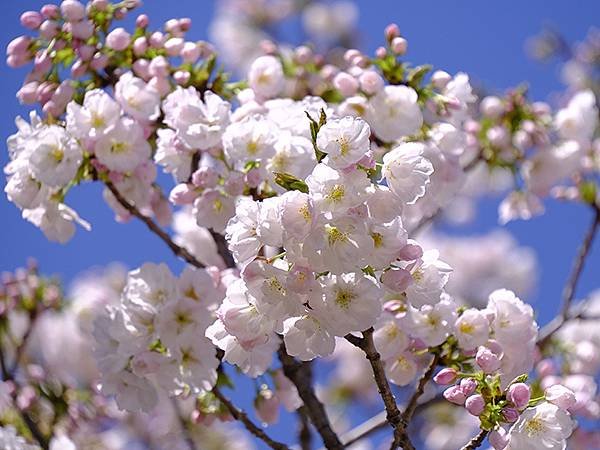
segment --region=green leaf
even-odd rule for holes
[[[286,173],[277,172],[273,172],[275,176],[275,182],[279,185],[285,189],[289,191],[293,190],[297,190],[304,193],[308,193],[309,191],[307,184],[303,181],[290,174]]]
[[[409,70],[407,77],[407,81],[410,86],[414,88],[419,87],[423,80],[423,79],[428,72],[431,71],[432,67],[431,65],[420,65]]]

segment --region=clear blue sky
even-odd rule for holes
[[[359,0],[361,37],[365,48],[371,51],[380,44],[383,27],[391,21],[396,21],[409,43],[408,59],[415,63],[430,63],[449,72],[464,71],[487,87],[500,90],[524,82],[529,82],[533,98],[542,100],[561,88],[556,65],[542,65],[529,60],[524,50],[525,41],[547,24],[553,25],[571,41],[582,39],[591,26],[600,26],[600,1],[537,0],[496,2],[468,1],[410,1],[395,0],[373,1]],[[99,185],[86,185],[73,190],[66,201],[94,226],[90,233],[79,228],[74,239],[65,246],[48,242],[40,231],[21,219],[19,211],[1,195],[0,202],[0,270],[10,270],[24,263],[28,256],[36,256],[44,272],[58,274],[68,281],[81,271],[93,265],[103,265],[114,260],[122,261],[132,268],[146,261],[166,261],[177,270],[180,266],[159,240],[147,233],[143,225],[135,222],[123,225],[113,222],[113,212],[103,203]],[[529,301],[533,302],[542,323],[553,316],[575,252],[591,216],[583,207],[549,203],[546,215],[533,221],[510,224],[508,228],[522,245],[530,246],[536,251],[541,265],[538,291]],[[214,2],[207,0],[146,0],[142,11],[148,13],[155,27],[171,17],[191,16],[195,24],[189,38],[206,39]],[[27,109],[19,105],[14,95],[26,70],[10,70],[2,63],[0,90],[3,106],[0,110],[0,135],[4,141],[14,130],[14,117],[18,114],[27,115]],[[17,20],[23,10],[38,9],[46,1],[36,0],[3,0],[0,24],[2,48],[22,31]],[[598,285],[600,270],[600,247],[598,243],[592,254],[578,293],[581,297]],[[482,206],[480,219],[463,232],[483,232],[496,227],[496,201],[488,201]],[[5,148],[0,153],[0,165],[6,165],[7,154]]]

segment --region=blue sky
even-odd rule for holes
[[[533,98],[542,100],[561,89],[557,65],[543,65],[530,60],[524,52],[525,40],[546,25],[552,25],[572,41],[582,39],[590,27],[599,24],[600,2],[586,1],[539,0],[495,2],[469,0],[446,2],[386,0],[374,1],[359,0],[361,38],[365,49],[372,50],[382,42],[382,28],[391,21],[396,21],[409,43],[408,60],[416,64],[430,63],[451,73],[462,71],[469,73],[474,80],[493,90],[501,90],[525,82],[529,83]],[[175,268],[181,267],[165,246],[156,238],[147,233],[143,225],[135,221],[124,225],[115,223],[112,212],[102,200],[100,186],[87,184],[72,191],[66,201],[94,226],[90,233],[79,229],[74,239],[65,246],[48,242],[40,231],[21,219],[19,210],[0,195],[0,272],[24,264],[28,256],[36,256],[44,272],[59,275],[68,281],[81,271],[94,265],[103,265],[115,260],[122,261],[132,268],[146,261],[165,261]],[[531,221],[510,224],[508,228],[521,244],[534,248],[541,263],[539,289],[531,299],[539,313],[540,323],[549,320],[557,309],[562,287],[567,277],[573,257],[592,216],[584,207],[549,202],[546,216]],[[170,17],[191,16],[194,22],[190,38],[207,39],[207,26],[212,16],[214,2],[206,0],[146,0],[142,11],[149,14],[155,27]],[[4,105],[0,110],[0,135],[3,140],[15,131],[14,118],[17,114],[27,115],[27,109],[19,105],[14,95],[27,70],[12,70],[1,64],[0,95]],[[0,24],[2,48],[22,31],[17,21],[23,10],[37,9],[45,2],[37,0],[4,0]],[[480,219],[467,228],[453,232],[478,233],[490,230],[497,226],[496,200],[483,202]],[[595,247],[583,276],[578,295],[582,296],[598,285],[600,249]],[[8,160],[5,148],[0,153],[0,163],[3,167]]]

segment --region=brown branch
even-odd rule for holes
[[[556,332],[558,332],[566,322],[572,318],[577,318],[577,314],[571,317],[571,306],[576,293],[576,289],[584,267],[587,258],[590,252],[600,224],[600,208],[596,206],[594,209],[594,217],[592,222],[585,235],[582,243],[575,258],[571,272],[563,291],[563,302],[559,316],[558,316],[541,330],[538,340],[538,346],[543,347],[549,342]]]
[[[387,422],[391,425],[394,430],[394,438],[391,449],[394,449],[401,445],[404,450],[415,450],[406,431],[406,423],[397,405],[386,376],[384,367],[380,355],[375,347],[373,339],[373,328],[363,331],[363,338],[358,338],[352,335],[347,335],[346,339],[354,345],[362,349],[371,365],[377,387],[384,404],[387,413],[386,416]]]
[[[286,377],[289,378],[296,387],[299,395],[303,401],[306,408],[306,412],[322,439],[326,448],[332,450],[340,450],[344,448],[338,437],[331,426],[324,407],[315,394],[312,386],[310,372],[310,367],[309,363],[296,361],[292,356],[288,355],[283,341],[278,351],[278,355],[281,362],[283,371]]]
[[[473,450],[479,448],[489,433],[489,431],[485,430],[480,430],[480,431],[477,436],[474,437],[469,443],[464,446],[461,450]]]
[[[241,422],[249,432],[262,441],[271,448],[275,450],[289,450],[289,447],[271,438],[259,427],[250,419],[244,411],[239,409],[221,392],[216,385],[212,390],[213,393],[227,409],[233,417],[236,420]]]
[[[141,213],[141,212],[135,205],[131,203],[121,194],[113,183],[107,180],[105,184],[118,202],[131,214],[145,223],[149,230],[159,237],[171,249],[174,254],[188,263],[198,268],[206,267],[200,261],[185,248],[177,245],[165,231],[150,218]]]
[[[297,414],[299,421],[299,427],[298,434],[299,442],[301,450],[311,450],[312,434],[310,428],[310,422],[308,416],[305,405],[297,409]]]
[[[227,268],[235,268],[236,264],[232,254],[229,250],[227,242],[222,234],[216,232],[212,230],[210,230],[211,235],[215,242],[219,254],[223,259],[225,263]]]
[[[406,406],[402,415],[404,421],[407,425],[409,423],[417,408],[419,398],[423,395],[426,384],[430,381],[437,366],[440,359],[439,354],[435,353],[427,369],[421,377],[413,394],[409,400]]]

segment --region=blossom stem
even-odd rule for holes
[[[464,446],[461,450],[473,450],[479,448],[489,433],[489,431],[487,430],[480,430],[480,431],[477,436],[474,437],[469,443]]]
[[[600,226],[600,207],[594,205],[594,217],[592,222],[586,233],[573,264],[573,268],[563,291],[563,302],[560,315],[558,316],[541,330],[538,340],[538,346],[542,349],[569,319],[576,318],[580,315],[576,313],[572,318],[570,313],[571,307],[576,291],[577,286],[587,258],[592,247],[594,239]]]
[[[311,450],[312,432],[311,434],[309,418],[305,406],[301,406],[303,407],[298,408],[297,413],[299,420],[299,430],[298,432],[299,442],[301,450]]]
[[[111,181],[107,180],[105,184],[119,203],[131,214],[145,223],[149,230],[159,237],[172,251],[176,256],[182,259],[191,265],[200,268],[206,267],[200,261],[185,248],[176,244],[167,233],[150,218],[141,213],[137,207],[131,203],[122,195]]]
[[[375,347],[373,339],[373,328],[363,331],[362,339],[352,335],[347,335],[346,339],[354,345],[362,349],[371,365],[377,387],[384,404],[387,413],[386,417],[388,422],[394,430],[394,438],[391,449],[397,448],[401,445],[404,450],[415,450],[406,431],[406,422],[398,407],[385,373],[384,367],[380,355]]]
[[[306,363],[297,362],[293,357],[288,354],[283,341],[278,351],[284,374],[288,378],[293,382],[297,389],[300,397],[303,401],[306,408],[306,412],[308,416],[320,435],[326,448],[330,450],[340,450],[344,448],[337,435],[332,429],[324,407],[317,397],[310,381],[310,366]]]
[[[272,449],[277,450],[289,450],[289,448],[284,444],[274,440],[271,438],[259,427],[250,419],[244,411],[239,409],[221,392],[216,385],[211,391],[227,409],[233,417],[236,420],[242,423],[248,431],[261,440]]]

